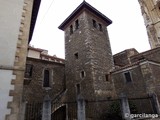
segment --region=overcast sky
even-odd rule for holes
[[[133,48],[137,49],[140,53],[141,52],[151,49],[150,48],[147,35],[145,26],[144,25],[143,17],[142,17],[138,0],[85,0],[102,13],[111,19],[113,22],[108,28],[109,36],[111,44],[112,52],[114,54],[115,54],[122,51],[126,49]],[[57,57],[64,58],[64,52],[65,54],[64,45],[64,32],[58,29],[58,27],[71,13],[83,0],[42,0],[39,13],[38,18],[31,43],[34,47],[48,50],[50,55],[56,55]]]

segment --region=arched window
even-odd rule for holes
[[[49,70],[44,70],[44,76],[43,83],[43,87],[50,87],[50,75]]]

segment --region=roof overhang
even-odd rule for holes
[[[31,21],[30,25],[29,38],[28,43],[31,41],[34,29],[36,22],[38,14],[39,9],[41,2],[41,0],[34,0],[32,12]]]

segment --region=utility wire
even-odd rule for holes
[[[51,7],[53,4],[54,0],[52,0],[52,1],[49,6],[42,19],[39,24],[41,24],[44,20]],[[38,29],[38,28],[42,27],[39,25],[40,26],[36,26],[37,31]],[[34,32],[33,36],[35,34]],[[34,29],[34,31],[35,31],[35,30]]]
[[[45,18],[51,7],[54,1],[55,0],[52,0],[52,1],[44,15],[40,23],[41,24]]]

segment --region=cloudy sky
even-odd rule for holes
[[[150,48],[146,31],[144,24],[143,17],[142,17],[138,0],[85,0],[102,13],[111,19],[113,22],[108,28],[112,51],[113,54],[115,54],[129,48],[135,48],[140,52],[147,51],[145,50],[151,49]],[[56,55],[57,57],[64,58],[64,32],[58,29],[58,27],[70,14],[83,0],[42,0],[40,9],[33,37],[31,43],[34,47],[38,48],[42,48],[48,50],[50,55]]]

